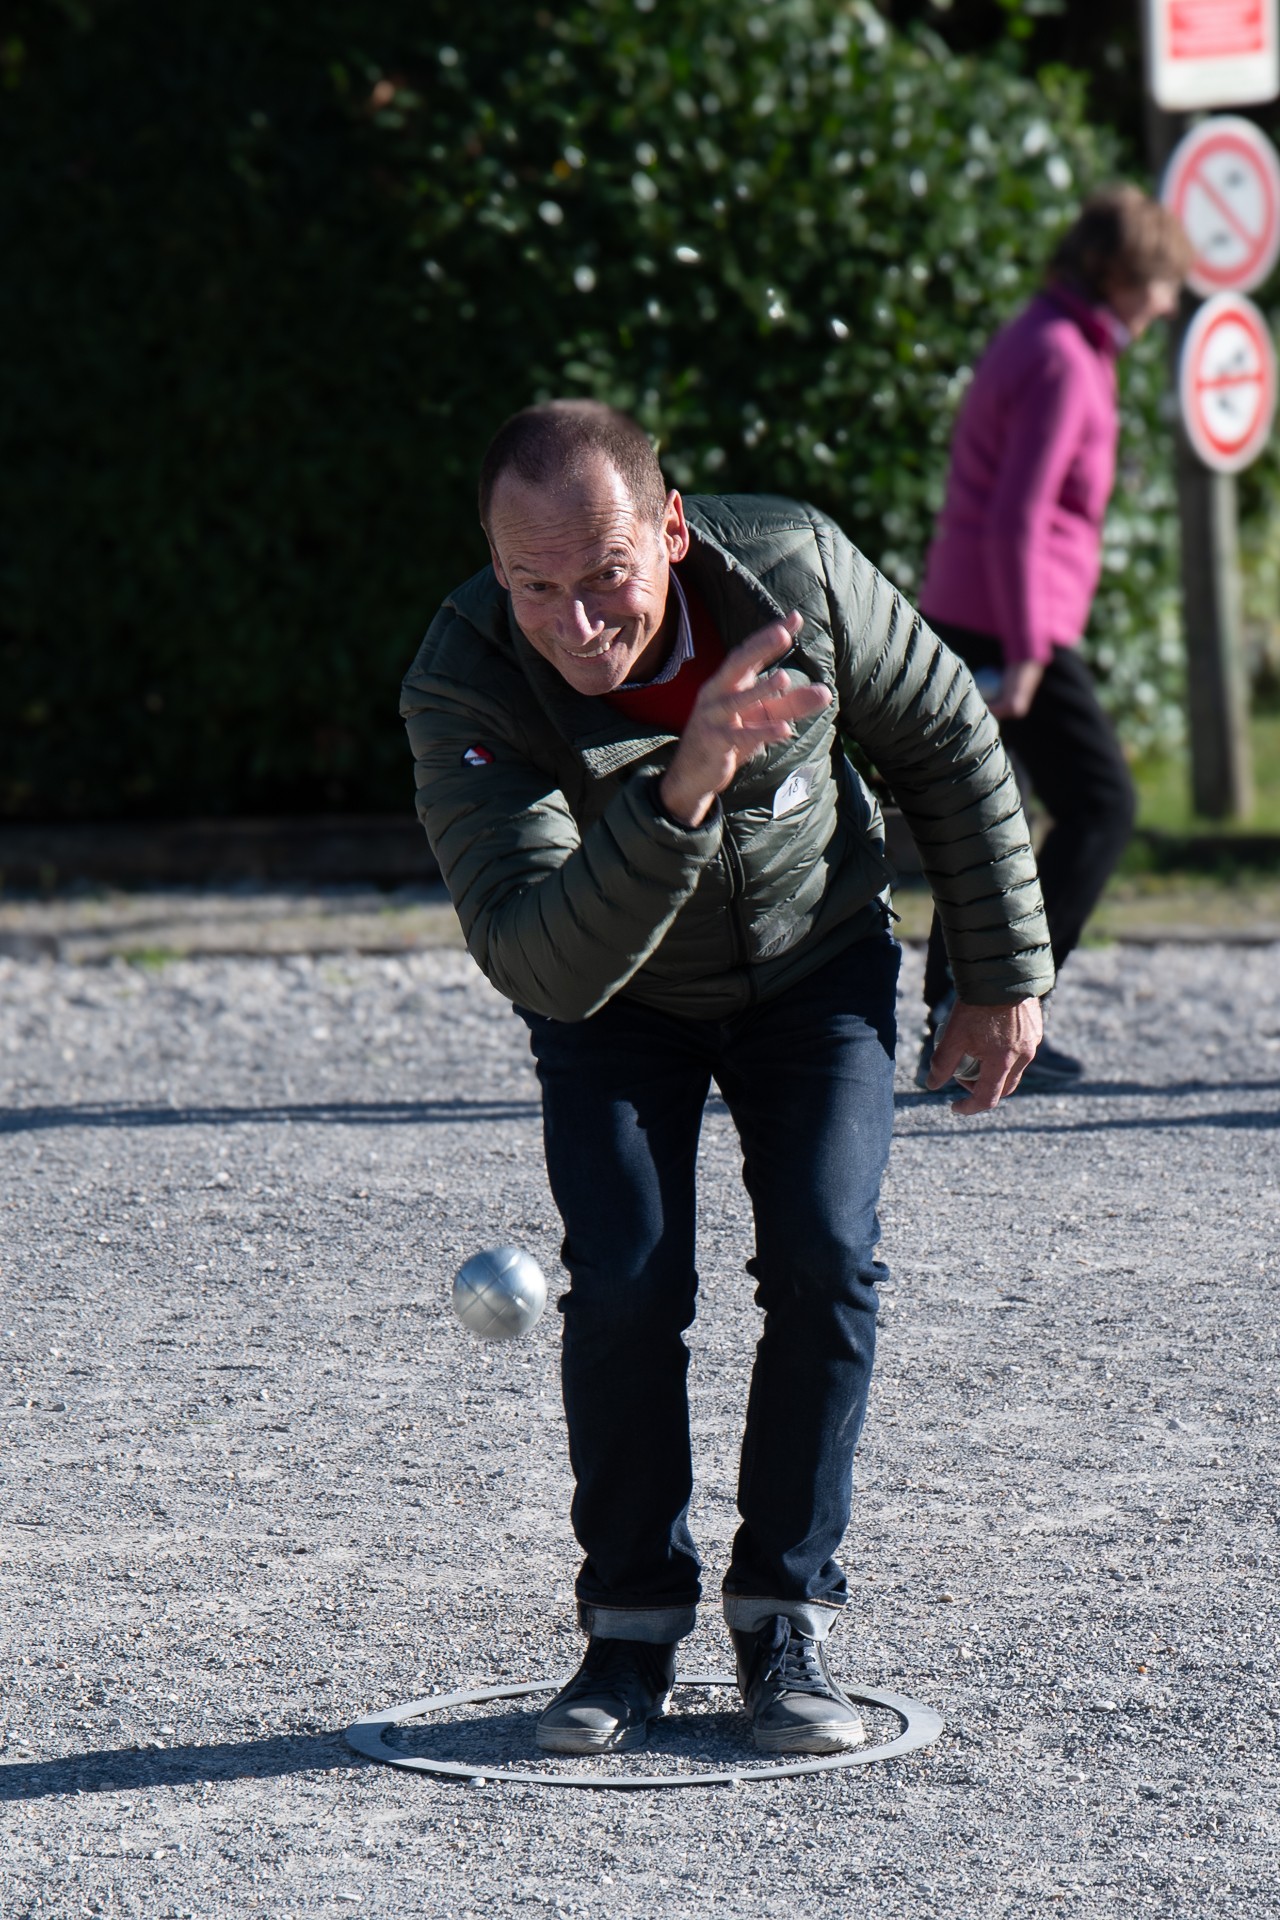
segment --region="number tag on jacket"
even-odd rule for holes
[[[773,818],[778,819],[802,806],[809,797],[813,778],[811,771],[806,768],[799,768],[775,792],[772,808]]]

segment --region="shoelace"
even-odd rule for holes
[[[769,1651],[763,1678],[769,1680],[778,1679],[783,1691],[804,1693],[825,1696],[830,1692],[830,1685],[824,1674],[819,1660],[817,1642],[792,1632],[789,1624],[783,1628],[778,1641]]]

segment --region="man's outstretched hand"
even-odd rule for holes
[[[952,1110],[961,1116],[989,1111],[1015,1090],[1043,1035],[1043,1022],[1039,999],[1029,998],[1010,1004],[988,1007],[956,1002],[936,1043],[928,1077],[929,1090],[938,1092],[963,1068],[960,1084],[969,1089],[967,1097],[953,1103]],[[971,1076],[967,1067],[976,1060],[977,1070]]]
[[[822,711],[833,699],[827,686],[806,684],[793,688],[784,669],[761,681],[770,664],[788,651],[804,620],[794,611],[781,622],[764,627],[732,651],[721,666],[703,685],[671,762],[658,787],[663,809],[672,819],[696,828],[741,768],[765,748],[790,736],[794,722]]]

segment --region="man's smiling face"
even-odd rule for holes
[[[498,582],[511,594],[517,622],[532,646],[579,693],[596,697],[613,692],[630,680],[651,678],[661,668],[674,638],[674,622],[666,619],[671,564],[684,558],[690,542],[678,493],[668,494],[660,526],[639,515],[622,478],[602,454],[591,460],[580,476],[560,489],[527,484],[513,472],[502,473],[494,489],[487,532]]]

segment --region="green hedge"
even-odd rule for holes
[[[1004,57],[959,58],[927,34],[895,36],[871,6],[839,0],[771,0],[752,10],[707,0],[574,0],[547,12],[452,6],[63,0],[15,7],[0,53],[5,280],[0,296],[4,405],[1,812],[32,817],[404,807],[410,778],[395,708],[399,677],[441,595],[485,558],[473,517],[473,476],[482,446],[505,413],[539,395],[588,391],[633,409],[660,438],[671,478],[688,489],[770,488],[824,505],[909,592],[938,502],[953,411],[980,346],[1029,289],[1054,233],[1086,187],[1116,170],[1114,143],[1087,123],[1081,82],[1065,71],[1025,80]],[[1164,352],[1158,342],[1130,356],[1123,480],[1111,531],[1096,643],[1134,743],[1175,724],[1179,660],[1171,604],[1168,431],[1158,414]]]

